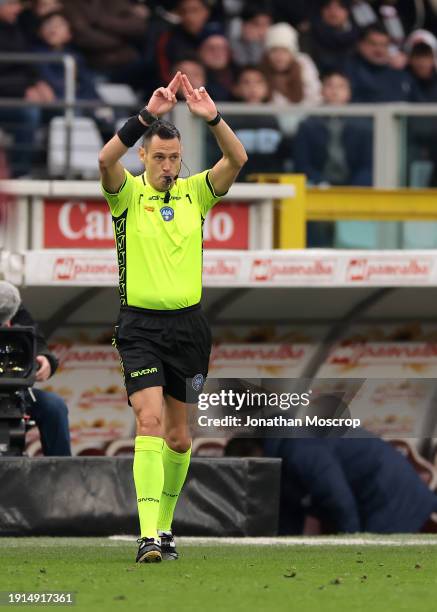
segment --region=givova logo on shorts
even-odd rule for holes
[[[133,378],[137,377],[151,374],[159,372],[157,371],[159,370],[155,367],[151,367],[153,368],[147,368],[136,371],[130,373],[130,377]]]

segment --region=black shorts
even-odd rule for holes
[[[114,344],[119,352],[128,397],[137,391],[154,386],[162,386],[164,392],[181,401],[189,403],[196,403],[201,392],[207,375],[212,341],[209,325],[199,305],[173,311],[153,311],[131,307],[122,307],[115,329]]]

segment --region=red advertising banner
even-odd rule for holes
[[[43,204],[43,248],[114,248],[114,242],[111,215],[105,202],[97,200],[74,201],[56,200],[46,199]],[[226,202],[212,210],[205,220],[204,229],[204,247],[210,249],[249,249],[249,206],[243,204]]]

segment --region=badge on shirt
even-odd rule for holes
[[[161,215],[164,221],[171,221],[174,217],[174,209],[169,206],[165,206],[160,209],[160,211]]]

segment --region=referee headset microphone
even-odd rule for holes
[[[187,168],[189,175],[190,173],[189,169],[181,158],[181,161],[178,173],[173,177],[169,175],[165,176],[164,179],[166,181],[168,189],[167,190],[165,194],[164,201],[165,204],[168,204],[170,201],[170,193],[169,188],[173,181],[173,180],[176,182],[178,178],[181,171],[182,165],[182,164]]]

